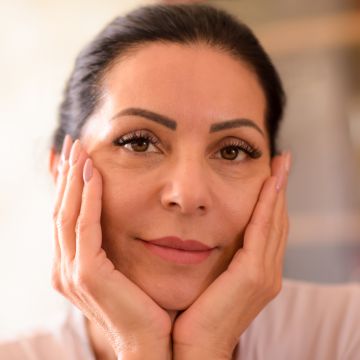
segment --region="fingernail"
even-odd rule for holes
[[[81,144],[79,139],[77,139],[74,143],[71,150],[70,159],[70,163],[72,167],[77,161],[79,157],[81,150]]]
[[[83,178],[85,183],[89,182],[92,176],[93,172],[93,168],[91,159],[88,158],[85,163],[83,173]]]
[[[68,134],[67,134],[64,139],[62,148],[61,157],[62,162],[64,162],[69,159],[71,149],[72,141],[71,136]]]

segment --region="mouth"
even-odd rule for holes
[[[194,240],[182,240],[174,236],[170,236],[159,239],[146,240],[139,239],[150,252],[158,256],[167,261],[179,264],[198,264],[202,262],[210,256],[213,251],[217,248],[215,247],[212,248],[204,244]]]

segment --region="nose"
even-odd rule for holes
[[[165,177],[165,182],[162,188],[161,195],[161,205],[167,210],[177,212],[183,215],[203,215],[211,208],[211,193],[208,175],[205,168],[198,159],[188,159],[180,162],[178,161],[171,169],[167,169]]]

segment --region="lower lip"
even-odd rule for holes
[[[155,254],[164,259],[175,263],[182,264],[196,264],[200,263],[209,257],[213,249],[211,249],[204,251],[189,251],[177,249],[156,245],[146,241],[142,241],[147,249],[148,249]]]

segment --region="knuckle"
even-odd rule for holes
[[[249,271],[249,276],[248,280],[250,285],[253,289],[263,289],[266,282],[265,274],[264,270],[260,267],[255,268],[257,269],[253,269],[250,273]]]
[[[77,164],[76,164],[70,168],[67,174],[67,181],[68,183],[74,181],[76,177],[76,170]]]
[[[72,265],[64,259],[65,260],[61,262],[61,270],[59,278],[61,283],[62,289],[62,293],[67,297],[71,297],[74,292],[74,287],[72,279]]]
[[[74,273],[73,278],[73,284],[75,288],[82,292],[89,292],[90,288],[90,279],[88,275],[84,270],[80,269],[79,269]]]
[[[56,225],[59,231],[60,230],[61,230],[70,226],[71,222],[72,222],[70,216],[67,215],[63,209],[59,214],[56,220]]]
[[[252,220],[252,224],[257,227],[263,228],[263,229],[267,230],[271,227],[271,223],[272,223],[270,218],[268,217],[264,218],[260,218],[260,219],[255,218]]]
[[[79,217],[76,223],[75,230],[77,235],[78,234],[85,232],[88,229],[89,225],[88,223],[81,218]]]
[[[285,228],[284,224],[276,223],[274,223],[273,228],[274,233],[278,236],[279,236],[284,232]]]
[[[62,284],[60,278],[60,277],[57,271],[53,269],[51,275],[51,284],[52,288],[53,288],[57,291],[61,293],[63,290]]]
[[[282,288],[282,282],[277,280],[276,280],[269,286],[267,292],[269,301],[275,298],[280,292]]]

